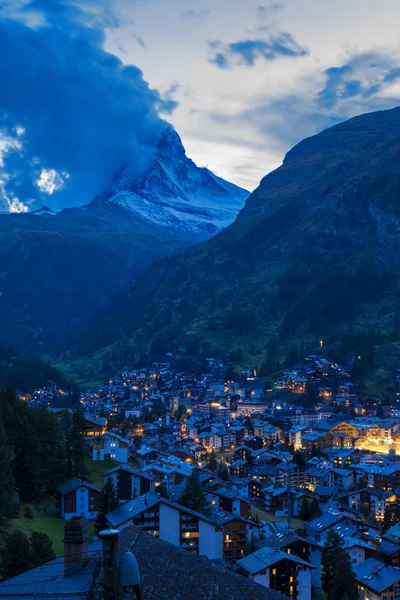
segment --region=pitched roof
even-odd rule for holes
[[[253,575],[285,559],[310,568],[311,569],[315,568],[312,564],[296,556],[277,549],[266,546],[238,560],[236,564],[247,572]]]
[[[368,560],[354,567],[354,570],[357,581],[362,585],[379,594],[379,593],[398,582],[400,579],[400,568],[393,567],[372,558],[369,558]]]
[[[27,571],[0,584],[0,598],[24,600],[24,598],[35,598],[35,600],[47,599],[56,596],[60,600],[68,599],[69,600],[81,600],[88,597],[93,581],[96,563],[94,554],[85,567],[73,575],[66,577],[63,576],[64,568],[64,562],[63,558],[57,558],[39,567]]]
[[[201,556],[196,556],[177,547],[143,532],[139,528],[132,527],[122,531],[119,536],[121,555],[130,550],[135,556],[139,566],[142,597],[148,600],[187,600],[192,597],[198,600],[287,600],[286,596],[263,586],[254,583],[250,580],[218,566]]]
[[[95,485],[83,480],[76,478],[74,478],[64,483],[57,488],[60,493],[64,495],[73,491],[81,487],[86,487],[95,491],[100,492],[100,489]]]
[[[107,471],[103,474],[104,478],[118,471],[125,471],[137,476],[144,478],[150,481],[153,481],[153,478],[143,471],[139,469],[137,469],[127,464],[121,464]]]
[[[155,493],[149,492],[135,499],[124,504],[115,510],[105,515],[110,526],[117,528],[131,520],[137,515],[159,504],[164,504],[212,524],[212,520],[200,513],[168,499],[162,497]]]

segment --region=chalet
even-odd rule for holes
[[[129,440],[110,432],[99,435],[97,435],[90,439],[90,446],[92,449],[92,459],[102,461],[107,459],[111,459],[123,463],[127,463],[128,459],[128,452],[130,444]]]
[[[257,530],[262,527],[251,520],[223,511],[219,511],[213,518],[218,531],[222,532],[223,544],[223,560],[227,563],[233,563],[245,555],[247,545],[253,536],[258,538],[259,534]]]
[[[127,464],[123,464],[109,470],[104,473],[104,479],[111,477],[117,491],[119,502],[125,502],[131,500],[141,495],[154,490],[154,482],[152,477],[140,470],[134,468]]]
[[[159,453],[155,448],[143,446],[135,451],[135,454],[138,460],[140,467],[143,467],[157,460]]]
[[[394,599],[400,596],[400,569],[386,564],[373,558],[369,558],[368,560],[354,567],[354,571],[359,591],[359,600],[371,600],[369,599],[379,600]]]
[[[239,459],[230,464],[229,468],[230,474],[239,477],[247,477],[249,473],[250,465],[246,460]]]
[[[241,445],[234,448],[233,451],[234,460],[236,460],[240,459],[248,461],[253,452],[252,449],[247,446],[243,445]]]
[[[273,549],[277,549],[292,555],[297,556],[310,563],[314,566],[311,575],[311,584],[317,588],[321,588],[321,559],[323,546],[316,542],[300,536],[296,534],[293,530],[289,530],[286,534],[279,533],[270,535],[258,543],[259,548],[267,546]]]
[[[133,525],[150,534],[194,554],[206,556],[211,559],[223,559],[223,534],[212,520],[202,514],[187,508],[175,502],[151,493],[148,493],[125,504],[107,515],[109,527],[120,530]]]
[[[84,517],[88,519],[95,519],[98,511],[101,491],[94,485],[85,481],[75,478],[59,486],[57,490],[58,503],[60,510],[61,517],[66,520],[78,517]]]
[[[275,549],[266,546],[237,561],[237,565],[242,573],[252,580],[273,590],[278,591],[292,598],[302,600],[311,600],[311,573],[314,568],[312,564],[294,555]]]
[[[289,493],[287,487],[266,486],[261,489],[264,500],[264,504],[265,510],[272,513],[276,516],[287,517],[289,513],[288,506]],[[300,514],[303,498],[308,495],[307,490],[300,488],[290,488],[290,516],[297,516]]]
[[[264,441],[262,437],[258,436],[248,436],[244,438],[243,439],[243,444],[249,448],[250,448],[255,451],[262,449],[264,445]]]
[[[205,489],[206,495],[212,507],[214,513],[226,512],[246,518],[248,518],[250,513],[250,502],[242,497],[238,496],[237,491],[233,488],[222,487],[215,489]]]

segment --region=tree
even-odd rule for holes
[[[358,600],[358,592],[357,585],[354,573],[352,569],[350,558],[343,546],[343,539],[341,535],[331,530],[327,534],[324,548],[322,554],[322,566],[323,570],[322,581],[322,587],[326,594],[327,600]]]
[[[106,515],[114,510],[119,507],[119,503],[117,491],[113,482],[112,478],[108,476],[105,481],[100,497],[99,503],[99,507],[95,522],[95,528],[97,532],[107,527]]]
[[[6,436],[5,431],[0,414],[0,471],[1,475],[0,480],[0,522],[2,518],[10,516],[12,508],[14,489],[14,483],[12,475],[12,465],[10,448]]]
[[[310,515],[310,519],[312,519],[318,516],[320,512],[320,509],[319,504],[317,498],[313,498],[311,503],[309,511]]]
[[[221,461],[220,461],[218,465],[217,474],[220,479],[224,481],[228,481],[229,479],[229,471],[227,466],[225,462]]]
[[[386,506],[384,511],[383,530],[385,533],[391,526],[392,516],[390,511],[389,506]]]
[[[34,531],[31,535],[30,542],[30,564],[31,568],[39,566],[48,562],[56,558],[52,543],[48,535],[42,532],[38,532]]]
[[[83,436],[85,428],[85,419],[82,407],[80,404],[75,411],[72,418],[72,425],[70,434],[71,454],[73,467],[72,468],[74,476],[80,479],[85,479],[87,476],[87,471],[84,462],[86,450],[84,438]]]
[[[27,537],[23,532],[15,530],[9,533],[5,538],[4,543],[0,551],[0,556],[1,574],[2,580],[6,580],[22,573],[28,570],[30,566],[30,545]]]
[[[207,459],[207,468],[213,472],[216,472],[218,465],[218,463],[215,452],[216,451],[212,450]]]
[[[297,465],[301,469],[299,470],[304,470],[306,465],[306,458],[302,451],[297,449],[294,453],[293,459],[293,463]]]
[[[308,499],[304,498],[302,502],[300,513],[300,519],[304,521],[308,521],[310,517],[310,515],[309,504]]]
[[[326,592],[332,588],[332,583],[336,569],[336,563],[339,551],[343,549],[343,540],[341,536],[332,529],[327,533],[321,559],[322,571],[322,589]]]
[[[202,487],[196,470],[194,468],[189,478],[187,479],[183,493],[179,500],[179,503],[206,516],[211,516],[211,508],[209,504],[205,493]]]
[[[331,585],[327,592],[327,596],[328,600],[358,600],[358,588],[354,573],[352,568],[350,556],[348,554],[342,547],[337,551],[336,564]]]
[[[186,405],[182,404],[179,404],[178,408],[175,413],[175,415],[174,415],[177,420],[181,420],[184,415],[187,415],[187,409]]]

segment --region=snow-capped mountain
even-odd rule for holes
[[[48,215],[49,216],[55,216],[56,214],[56,212],[46,206],[42,205],[43,206],[39,208],[30,212],[30,214],[38,216]]]
[[[173,129],[168,127],[159,141],[154,157],[144,172],[138,175],[127,165],[121,168],[114,177],[114,182],[101,194],[101,199],[122,206],[158,228],[167,229],[194,240],[207,239],[233,222],[249,195],[247,191],[218,177],[206,168],[198,168],[192,160],[187,157],[179,135]]]

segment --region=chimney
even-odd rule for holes
[[[119,530],[108,529],[102,531],[98,534],[101,539],[102,543],[103,568],[104,570],[104,583],[105,597],[115,600],[119,600],[120,596],[120,586],[119,582],[120,576],[119,545],[118,538]]]
[[[64,530],[64,576],[71,575],[82,568],[88,557],[88,522],[86,518],[82,517],[74,517],[65,523]]]

